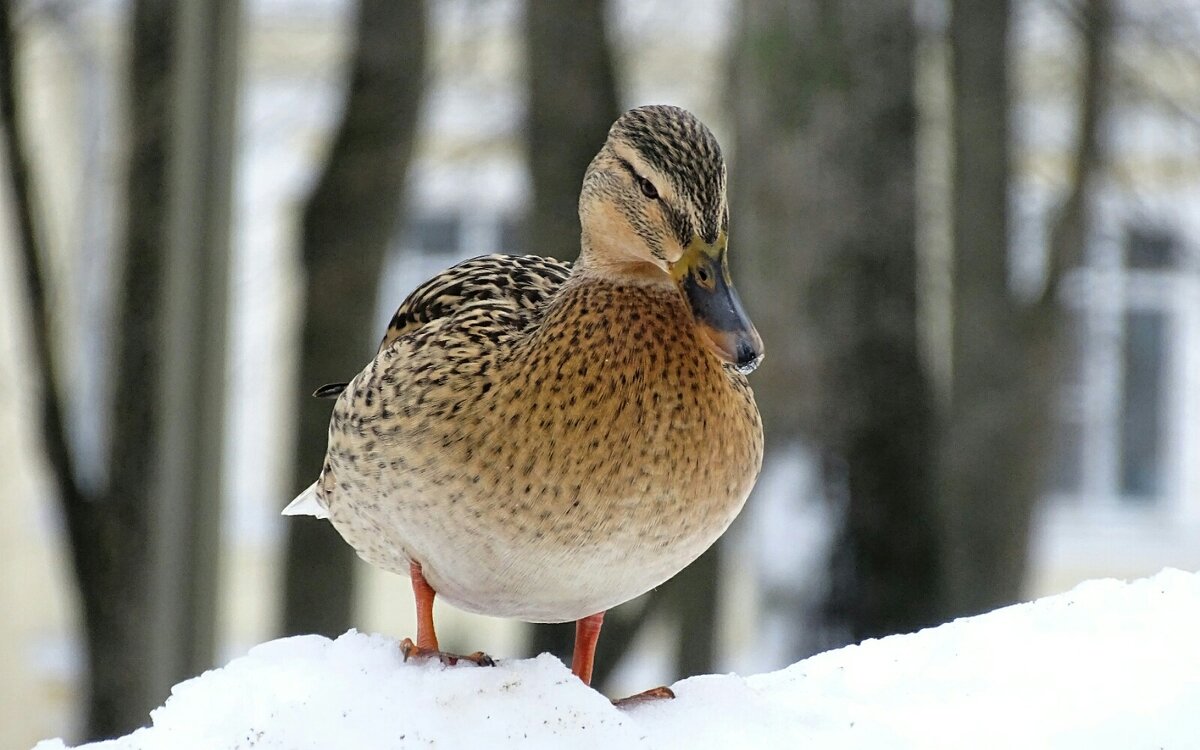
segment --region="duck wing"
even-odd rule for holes
[[[469,306],[491,306],[498,314],[517,315],[519,319],[531,318],[558,291],[571,273],[570,263],[542,256],[493,254],[477,257],[461,262],[423,283],[408,296],[393,315],[379,349],[381,353],[403,336],[439,319],[451,316]]]

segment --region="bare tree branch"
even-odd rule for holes
[[[76,483],[72,453],[67,438],[58,386],[59,381],[44,265],[45,250],[39,246],[35,189],[26,154],[17,87],[16,64],[17,49],[11,14],[13,4],[0,1],[0,125],[3,129],[4,149],[17,227],[16,249],[30,314],[30,332],[33,354],[32,369],[38,382],[39,424],[52,479],[68,520],[89,500]]]
[[[144,618],[146,528],[145,513],[138,499],[146,497],[149,460],[144,441],[148,441],[144,423],[137,423],[127,410],[114,410],[114,471],[109,489],[93,497],[78,484],[63,415],[44,264],[45,250],[39,247],[32,175],[24,154],[15,75],[16,48],[9,3],[0,1],[0,106],[4,123],[6,153],[17,211],[19,252],[30,309],[35,372],[40,384],[40,427],[53,480],[63,509],[68,535],[68,548],[79,593],[87,646],[86,735],[93,738],[126,733],[140,724],[152,704],[146,690],[140,650],[145,644]],[[144,12],[144,0],[135,7],[135,26],[162,36],[162,17]],[[121,331],[145,348],[154,340],[143,332]],[[123,359],[123,371],[148,379],[152,374]],[[135,404],[151,400],[134,386],[123,390]],[[154,76],[163,77],[161,57],[153,57]],[[141,304],[150,304],[144,292],[127,290]],[[140,89],[140,102],[156,102],[160,99]],[[152,207],[161,193],[160,189],[148,191]],[[153,294],[155,279],[139,276]],[[160,234],[146,245],[156,253]],[[143,118],[133,117],[136,134],[144,123]],[[136,141],[133,154],[143,154],[142,141]],[[135,59],[141,37],[135,31]],[[119,461],[121,450],[129,460]]]
[[[1077,129],[1077,144],[1073,155],[1069,189],[1058,219],[1054,225],[1050,242],[1047,282],[1036,307],[1057,304],[1057,293],[1064,273],[1081,262],[1089,220],[1088,202],[1096,179],[1103,169],[1102,124],[1112,81],[1112,59],[1111,44],[1114,20],[1111,0],[1086,0],[1081,10],[1080,32],[1083,40],[1083,56],[1080,79],[1079,118]]]

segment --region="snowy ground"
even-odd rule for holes
[[[678,698],[621,710],[579,682],[552,657],[501,662],[495,669],[402,662],[394,639],[351,632],[334,641],[311,635],[264,643],[225,667],[177,685],[166,705],[152,712],[153,726],[118,740],[88,746],[96,749],[513,747],[530,748],[793,748],[1200,748],[1200,575],[1170,570],[1130,584],[1110,580],[1085,583],[1071,592],[905,636],[892,637],[824,653],[777,672],[744,678],[734,675],[695,677],[674,685]],[[35,750],[62,750],[61,740],[41,742]]]

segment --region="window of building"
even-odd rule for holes
[[[1124,317],[1124,336],[1121,364],[1123,377],[1120,395],[1120,485],[1122,498],[1144,501],[1162,493],[1163,379],[1167,345],[1167,330],[1166,315],[1161,311],[1127,311]]]
[[[1047,478],[1048,490],[1059,500],[1078,505],[1138,507],[1160,505],[1168,488],[1169,420],[1173,406],[1168,388],[1168,367],[1176,341],[1173,325],[1179,311],[1172,290],[1180,272],[1180,245],[1174,232],[1141,223],[1118,235],[1122,242],[1112,247],[1114,263],[1083,266],[1073,270],[1063,298],[1071,316],[1067,327],[1057,425],[1054,434],[1054,462]]]
[[[1126,266],[1131,269],[1166,270],[1176,267],[1178,260],[1177,243],[1173,234],[1160,228],[1134,227],[1127,232],[1125,246]]]

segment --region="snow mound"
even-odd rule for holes
[[[265,643],[228,665],[177,685],[164,706],[152,712],[153,726],[119,739],[87,746],[103,750],[219,748],[606,748],[951,748],[1200,748],[1200,575],[1171,570],[1130,584],[1111,580],[1087,582],[1071,592],[907,635],[890,637],[817,655],[778,672],[744,678],[734,675],[693,677],[674,685],[678,700],[653,702],[622,710],[582,684],[556,659],[504,660],[495,668],[403,662],[394,639],[351,631],[336,640],[304,635]],[[62,750],[61,740],[42,741],[35,750]]]

